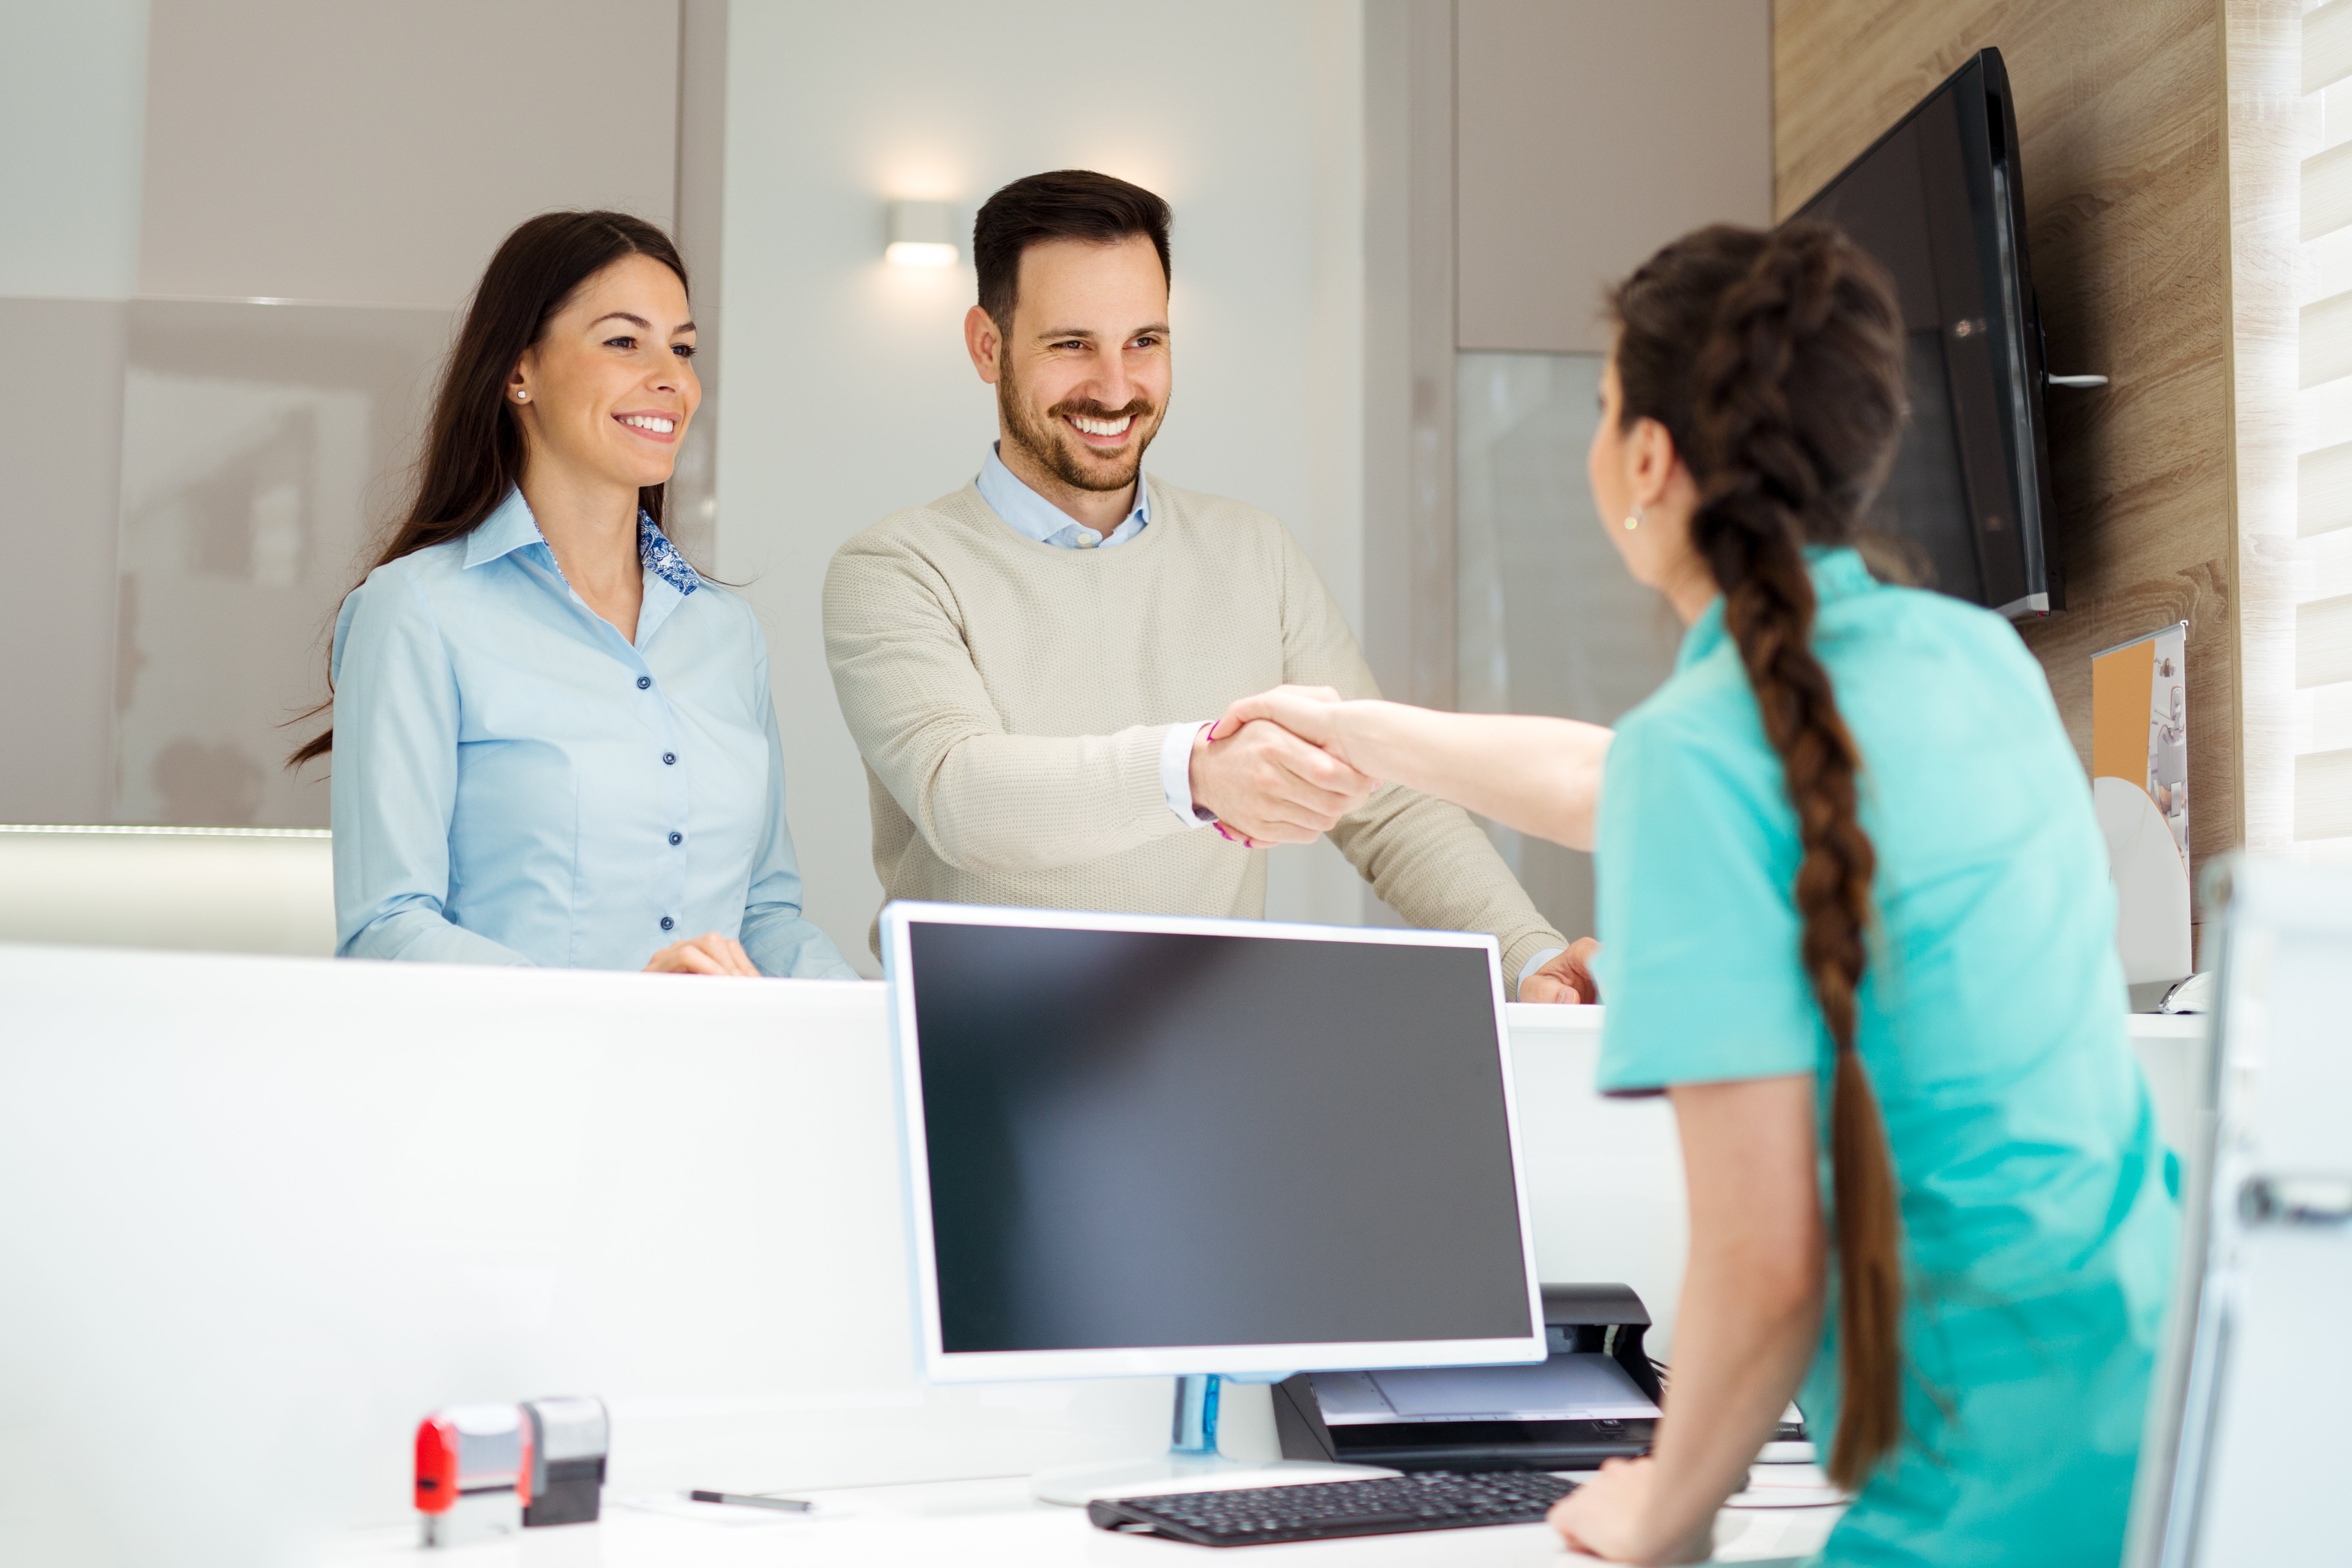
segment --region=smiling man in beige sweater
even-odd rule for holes
[[[991,197],[974,226],[980,301],[966,317],[966,345],[982,380],[997,387],[1001,437],[974,481],[950,496],[891,515],[837,552],[824,585],[824,636],[840,703],[868,768],[876,866],[889,898],[1257,919],[1265,909],[1265,846],[1328,836],[1391,907],[1417,926],[1491,931],[1522,1000],[1576,1001],[1591,995],[1583,952],[1546,924],[1475,824],[1456,807],[1371,780],[1268,722],[1212,742],[1209,731],[1232,700],[1285,683],[1329,686],[1350,697],[1378,694],[1354,638],[1298,544],[1271,514],[1143,476],[1140,460],[1169,405],[1168,206],[1147,190],[1095,173],[1067,171],[1019,180]]]

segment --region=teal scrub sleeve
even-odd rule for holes
[[[1827,1033],[1799,956],[1800,926],[1791,894],[1798,858],[1794,822],[1775,754],[1766,747],[1743,754],[1663,723],[1639,723],[1638,715],[1615,738],[1607,759],[1596,846],[1600,975],[1605,1009],[1598,1087],[1610,1093],[1654,1089],[1679,1083],[1739,1080],[1815,1071],[1827,1058]]]

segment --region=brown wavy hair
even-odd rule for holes
[[[1766,735],[1780,759],[1802,850],[1792,895],[1802,921],[1800,955],[1836,1050],[1830,1126],[1843,1402],[1828,1470],[1842,1486],[1856,1488],[1901,1439],[1903,1284],[1898,1190],[1879,1106],[1855,1047],[1857,997],[1866,964],[1875,849],[1858,820],[1859,753],[1810,640],[1817,605],[1803,548],[1851,544],[1892,460],[1905,416],[1902,320],[1891,283],[1879,266],[1832,226],[1800,220],[1766,233],[1717,226],[1666,246],[1610,294],[1624,425],[1651,417],[1667,430],[1700,491],[1691,537],[1724,596],[1724,620],[1751,683]]]
[[[646,255],[672,270],[690,294],[687,268],[670,237],[656,226],[628,214],[612,211],[560,211],[539,215],[518,226],[497,250],[475,292],[436,394],[413,498],[369,570],[469,533],[488,519],[522,478],[526,446],[520,422],[504,392],[520,357],[583,285],[605,268],[631,255]],[[289,755],[286,766],[292,770],[332,750],[332,725]],[[664,486],[639,489],[639,505],[659,527],[664,521]],[[313,718],[331,707],[331,670],[329,700],[292,721]]]

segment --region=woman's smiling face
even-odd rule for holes
[[[520,359],[507,389],[525,429],[531,466],[548,462],[589,481],[635,489],[663,484],[670,479],[685,431],[700,400],[699,383],[691,363],[696,337],[686,290],[675,271],[649,256],[629,254],[590,277],[549,321],[541,337]]]

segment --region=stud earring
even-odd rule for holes
[[[527,401],[528,395],[527,390],[518,389],[514,395],[516,401],[520,402]]]
[[[1636,530],[1646,515],[1646,508],[1639,508],[1622,520],[1622,526],[1628,532]]]

